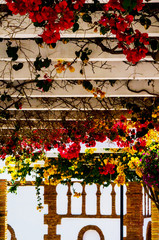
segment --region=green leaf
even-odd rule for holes
[[[51,62],[51,60],[47,58],[45,59],[44,59],[43,63],[43,67],[48,68],[50,66]]]
[[[87,55],[90,55],[92,52],[92,50],[90,49],[87,51]]]
[[[132,108],[133,112],[137,113],[141,111],[140,107],[135,104],[134,103]]]
[[[140,18],[140,23],[143,27],[145,24],[145,18],[146,17],[142,16]]]
[[[42,44],[43,43],[43,39],[41,38],[36,38],[35,41],[37,44]]]
[[[83,75],[83,70],[81,68],[80,73],[81,74]]]
[[[44,92],[48,92],[50,87],[50,85],[46,84],[43,85],[43,90]]]
[[[88,51],[88,47],[84,49],[84,52],[87,52]]]
[[[82,52],[82,53],[81,57],[80,57],[82,61],[87,60],[89,59],[86,52]]]
[[[151,40],[150,41],[150,45],[152,50],[154,50],[154,51],[158,49],[158,41],[155,39]]]
[[[155,61],[159,61],[159,50],[153,54],[152,55],[152,56]]]
[[[42,27],[46,25],[45,21],[44,21],[40,23],[39,22],[35,22],[33,23],[35,27]]]
[[[34,62],[34,65],[36,69],[36,70],[40,71],[43,66],[42,60],[41,59],[41,55],[39,58],[38,56]]]
[[[88,81],[86,80],[85,82],[84,80],[82,84],[84,88],[90,90],[90,91],[93,89],[93,85]]]
[[[136,117],[132,117],[131,120],[131,121],[136,122],[137,120],[137,118]]]
[[[78,58],[80,55],[80,51],[75,51],[75,54]]]
[[[72,31],[75,32],[79,29],[79,24],[76,22],[73,26],[73,27]]]
[[[104,35],[109,31],[109,28],[107,27],[101,26],[100,29],[100,33]]]
[[[123,0],[122,3],[123,8],[129,12],[130,12],[134,9],[137,4],[137,0]]]
[[[92,23],[92,17],[88,14],[87,13],[83,15],[82,18],[84,22],[87,22]]]
[[[42,67],[43,69],[43,67],[48,68],[50,66],[51,62],[51,60],[47,58],[46,59],[42,59],[41,56],[38,56],[35,61],[34,64],[34,65],[36,69],[36,70],[40,71]]]
[[[7,99],[8,102],[12,100],[11,96],[10,95],[6,95]]]
[[[6,95],[4,94],[2,95],[1,96],[1,101],[5,101],[6,97]]]
[[[116,80],[109,80],[110,85],[113,87],[116,82]]]
[[[14,64],[13,67],[14,70],[17,71],[23,68],[23,63],[17,63],[19,64]]]
[[[14,104],[16,109],[19,109],[19,103],[17,102]]]
[[[145,25],[144,26],[146,30],[151,26],[151,20],[147,18],[145,20]]]
[[[39,80],[38,81],[36,85],[37,87],[41,89],[43,86],[43,81]]]
[[[10,56],[14,62],[16,59],[17,61],[18,57],[17,52],[19,48],[17,47],[19,46],[15,47],[8,46],[7,50],[6,51],[6,52],[9,58]]]
[[[53,48],[57,47],[56,46],[56,43],[52,43],[48,45],[51,46]]]

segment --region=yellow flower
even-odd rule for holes
[[[76,69],[72,66],[69,67],[70,72],[74,72],[75,70]]]
[[[120,173],[114,181],[114,183],[118,185],[118,186],[126,184],[125,183],[125,175],[126,174],[122,173],[121,174]]]
[[[43,48],[43,45],[40,43],[37,45],[42,48]]]
[[[94,30],[95,33],[98,31],[97,26]]]
[[[142,177],[142,173],[140,169],[141,168],[137,168],[136,170],[136,174],[141,178]]]
[[[85,153],[88,154],[92,154],[98,149],[94,148],[88,148],[90,149],[85,149]]]
[[[56,72],[58,73],[62,73],[63,69],[61,68],[56,68]]]
[[[83,63],[87,64],[88,63],[88,59],[84,59],[83,62]]]
[[[20,180],[20,182],[22,185],[26,183],[26,178],[25,180],[24,178]]]
[[[50,182],[50,184],[55,186],[57,185],[61,182],[61,178],[60,180],[55,179],[57,180],[54,179],[51,179]]]
[[[13,172],[11,174],[12,179],[15,180],[17,179],[17,174]]]
[[[120,164],[117,168],[117,173],[123,173],[124,169],[125,169],[124,165],[122,165]]]
[[[101,91],[100,96],[102,99],[105,98],[106,92],[102,92]]]
[[[5,169],[5,167],[1,168],[0,169],[0,173],[4,173]]]
[[[31,164],[31,159],[30,158],[26,158],[25,161],[26,165],[27,163]]]
[[[40,213],[41,211],[41,210],[45,207],[41,206],[37,206],[37,209]]]
[[[41,165],[39,164],[34,164],[33,168],[36,169],[41,167]]]
[[[157,114],[156,113],[152,113],[152,118],[157,118]]]
[[[63,44],[66,44],[70,41],[68,39],[62,39]]]
[[[47,179],[49,175],[49,174],[45,169],[44,174],[44,178]]]
[[[130,169],[134,169],[138,167],[140,164],[139,158],[137,157],[131,157],[131,159],[128,164],[128,165]]]
[[[44,182],[44,184],[49,185],[50,183],[48,179],[45,179]]]
[[[109,159],[104,159],[104,164],[106,165],[108,163]]]
[[[77,198],[81,197],[81,193],[75,192],[74,193],[73,197],[76,197]]]
[[[57,173],[57,168],[54,166],[53,166],[47,170],[49,174],[49,175],[53,175]]]

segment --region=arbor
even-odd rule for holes
[[[107,4],[96,1],[86,3],[82,1],[33,1],[19,0],[15,1],[7,0],[7,7],[2,5],[1,19],[2,23],[1,34],[1,104],[0,109],[1,121],[1,157],[5,158],[7,154],[13,155],[15,162],[19,161],[23,155],[34,162],[37,158],[41,158],[41,152],[34,154],[37,149],[49,151],[52,147],[57,148],[61,155],[67,159],[77,158],[80,151],[80,144],[84,143],[89,147],[94,147],[97,140],[102,142],[108,139],[115,142],[121,147],[126,147],[134,145],[137,150],[147,149],[145,136],[152,129],[158,131],[158,74],[158,3],[151,2],[143,4],[142,1],[132,0],[110,0]],[[27,160],[26,167],[30,171],[30,160]]]

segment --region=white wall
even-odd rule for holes
[[[103,233],[105,237],[105,240],[120,240],[120,226],[119,219],[104,219],[100,218],[96,219],[76,218],[63,218],[60,225],[57,226],[57,233],[61,235],[61,240],[76,240],[81,229],[87,225],[95,225],[99,227]],[[126,229],[124,226],[124,236],[126,236]]]
[[[40,212],[36,210],[37,203],[36,199],[35,188],[31,186],[32,187],[19,187],[17,195],[12,193],[8,193],[8,207],[7,205],[8,211],[8,223],[15,231],[15,235],[16,233],[17,240],[43,240],[43,235],[47,233],[47,225],[44,225],[43,214],[48,212],[47,211],[47,207],[46,207]],[[41,187],[41,196],[43,199],[43,187]],[[9,235],[8,233],[8,240],[10,240]]]

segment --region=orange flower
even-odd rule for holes
[[[76,69],[72,66],[69,67],[70,72],[74,72],[75,70]]]

